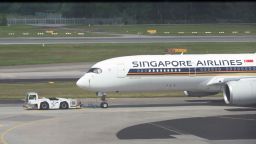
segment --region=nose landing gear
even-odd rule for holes
[[[101,97],[101,101],[102,101],[100,105],[101,108],[108,108],[108,103],[106,99],[107,95],[106,93],[102,92],[97,92],[96,95]]]
[[[100,105],[101,108],[108,108],[108,104],[106,99],[106,95],[103,95],[101,98],[102,101]]]

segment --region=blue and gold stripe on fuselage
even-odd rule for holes
[[[242,67],[201,67],[181,68],[144,68],[134,69],[130,69],[127,75],[129,76],[132,75],[161,75],[180,76],[187,76],[191,75],[202,76],[256,76],[256,66],[246,66]]]

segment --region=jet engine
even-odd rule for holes
[[[223,89],[223,93],[225,102],[226,104],[243,105],[249,105],[256,104],[256,79],[243,79],[245,80],[233,81],[227,82]]]
[[[195,97],[202,97],[212,95],[218,94],[220,92],[208,92],[194,91],[184,91],[184,93],[186,96]]]

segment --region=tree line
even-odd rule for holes
[[[130,2],[120,3],[116,2],[112,3],[95,3],[89,2],[91,3],[0,3],[0,13],[10,15],[33,15],[37,12],[45,12],[60,13],[63,17],[70,18],[121,18],[126,23],[142,24],[146,23],[153,24],[184,23],[230,23],[234,22],[243,23],[256,23],[256,2]]]

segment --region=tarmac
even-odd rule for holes
[[[223,99],[219,97],[206,97],[202,98],[182,97],[173,97],[171,98],[130,98],[108,99],[110,107],[106,109],[99,108],[100,99],[83,99],[83,108],[79,109],[65,110],[49,110],[45,111],[39,110],[25,110],[22,106],[23,102],[19,100],[13,101],[0,101],[0,144],[43,144],[47,143],[62,144],[76,144],[80,143],[101,144],[164,144],[168,143],[181,144],[242,144],[256,144],[256,107],[251,107],[231,106],[224,104]],[[176,42],[247,42],[256,40],[256,36],[172,36],[168,37],[132,36],[134,37],[77,38],[0,38],[0,44],[9,44],[76,43],[121,43]],[[71,65],[63,64],[5,67],[0,67],[0,82],[6,83],[11,82],[16,82],[50,80],[69,80],[79,79],[94,63],[76,63]]]
[[[43,144],[47,143],[64,144],[76,143],[105,144],[156,144],[154,143],[163,144],[171,143],[178,144],[223,144],[221,143],[230,144],[256,144],[256,107],[229,106],[224,103],[221,97],[206,97],[202,98],[182,97],[173,97],[171,98],[124,98],[108,99],[110,106],[108,109],[99,108],[99,99],[82,99],[84,106],[82,109],[63,110],[24,110],[22,107],[22,101],[1,101],[0,106],[0,144]]]
[[[75,44],[96,43],[163,43],[182,42],[255,42],[256,40],[256,36],[252,35],[242,36],[154,36],[136,35],[132,35],[126,36],[125,34],[125,36],[103,37],[28,37],[6,38],[0,38],[0,45],[4,45],[25,44]]]
[[[81,63],[70,63],[50,64],[31,65],[11,66],[0,66],[0,83],[4,83],[23,82],[28,82],[49,81],[64,81],[73,80],[71,81],[77,80],[86,73],[95,62],[83,62]]]

